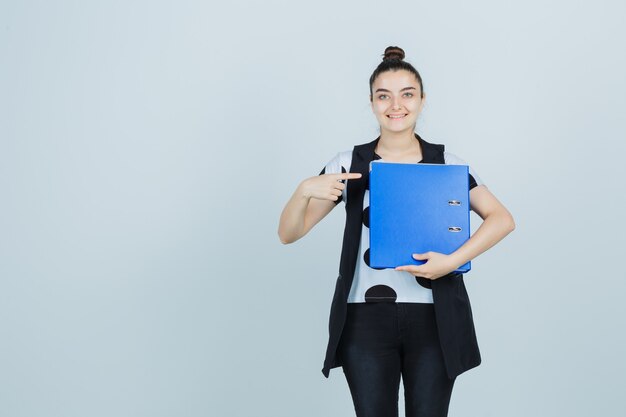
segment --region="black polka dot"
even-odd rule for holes
[[[369,206],[363,211],[363,223],[365,227],[369,228],[370,213]]]
[[[368,267],[373,268],[371,269],[382,270],[386,268],[381,267],[372,267],[370,264],[370,250],[369,248],[365,251],[364,256],[364,261]]]
[[[395,302],[397,298],[396,292],[390,287],[386,285],[375,285],[367,290],[364,297],[366,302]]]
[[[431,289],[432,287],[432,280],[423,277],[419,277],[417,276],[415,277],[418,284],[425,288]]]

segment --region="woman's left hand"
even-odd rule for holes
[[[405,271],[409,272],[415,276],[433,280],[442,277],[455,270],[458,266],[453,264],[449,255],[430,251],[422,254],[413,254],[413,258],[417,260],[426,260],[426,263],[419,265],[405,265],[396,267],[394,270]]]

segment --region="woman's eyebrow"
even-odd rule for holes
[[[416,88],[414,87],[406,87],[400,90],[400,92],[402,92],[408,90],[416,90]],[[390,90],[384,89],[382,88],[380,88],[375,91],[376,93],[380,91],[385,92],[390,92]]]

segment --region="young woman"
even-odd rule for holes
[[[380,125],[380,135],[374,140],[337,154],[318,175],[301,181],[282,213],[278,231],[281,243],[292,243],[305,235],[341,201],[346,202],[346,220],[340,266],[330,314],[330,334],[323,371],[327,378],[331,368],[342,366],[358,417],[376,417],[397,416],[399,383],[403,378],[406,417],[446,417],[454,381],[458,375],[480,364],[481,359],[476,338],[469,299],[460,273],[454,272],[456,268],[473,259],[497,243],[515,228],[513,217],[488,189],[473,169],[469,167],[470,208],[484,220],[467,242],[451,254],[430,252],[413,255],[415,259],[427,261],[420,265],[407,265],[391,269],[374,269],[369,266],[369,207],[368,174],[370,161],[377,159],[400,163],[466,164],[462,159],[445,150],[444,146],[427,142],[415,133],[416,122],[424,104],[425,96],[421,77],[415,68],[404,60],[404,51],[397,47],[387,47],[382,61],[369,78],[371,108]]]

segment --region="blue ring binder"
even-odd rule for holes
[[[370,166],[370,218],[369,222],[370,244],[370,266],[376,268],[393,268],[397,266],[410,264],[419,265],[425,262],[413,259],[412,254],[432,251],[448,254],[453,252],[470,238],[469,187],[469,169],[468,165],[420,164],[393,163],[382,161],[371,161]],[[463,273],[471,270],[471,262],[467,262],[455,271]]]

